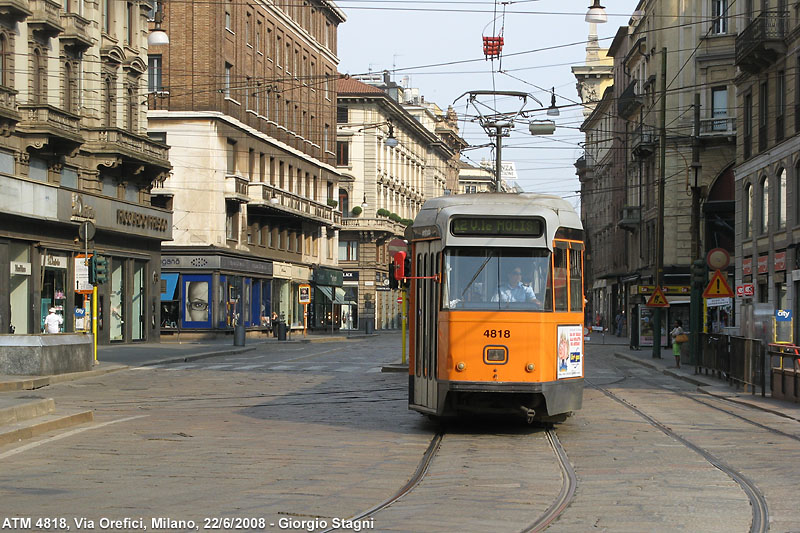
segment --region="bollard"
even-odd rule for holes
[[[246,334],[245,328],[243,324],[236,324],[234,331],[234,346],[245,346]]]
[[[286,322],[281,320],[277,322],[277,336],[278,340],[283,341],[287,340],[287,326]]]

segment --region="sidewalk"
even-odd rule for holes
[[[768,394],[762,398],[760,391],[753,395],[750,391],[744,391],[731,385],[726,381],[704,373],[696,374],[693,366],[682,363],[681,368],[676,368],[675,361],[671,348],[661,348],[661,359],[653,359],[652,354],[652,347],[643,347],[639,350],[630,349],[627,338],[615,336],[607,333],[604,337],[595,333],[586,342],[586,346],[612,346],[615,356],[641,365],[670,376],[696,385],[700,391],[706,394],[775,414],[800,422],[800,404],[774,399]]]
[[[98,346],[97,364],[89,371],[53,375],[33,376],[24,376],[0,374],[0,392],[38,389],[52,384],[95,376],[126,369],[135,366],[144,366],[188,362],[208,358],[249,352],[265,346],[293,343],[341,342],[374,336],[353,331],[348,334],[330,335],[309,335],[305,337],[295,332],[286,342],[273,337],[246,340],[245,346],[234,346],[232,336],[228,338],[177,343],[170,342],[158,343],[137,343],[106,345]]]

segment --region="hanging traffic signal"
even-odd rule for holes
[[[405,279],[404,280],[404,286],[408,287],[410,284],[410,278],[412,273],[411,270],[411,257],[405,257],[403,264],[403,270]]]
[[[389,265],[389,285],[390,289],[395,290],[399,288],[398,280],[395,276],[395,264],[392,260]]]
[[[96,261],[94,256],[89,258],[88,265],[88,280],[90,285],[96,285]]]
[[[105,283],[108,279],[108,259],[102,256],[97,255],[93,257],[95,266],[95,283],[92,283],[97,285]]]
[[[702,290],[706,283],[706,275],[707,275],[705,262],[702,260],[696,260],[692,263],[691,270],[691,281],[694,287]]]

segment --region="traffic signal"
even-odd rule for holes
[[[96,261],[94,256],[89,258],[88,267],[88,280],[90,285],[95,285],[97,276],[96,269]]]
[[[691,277],[692,285],[696,288],[702,289],[706,283],[706,266],[704,260],[696,260],[692,263],[691,270]]]
[[[395,264],[392,260],[389,265],[389,288],[395,290],[399,288],[398,280],[395,276]]]
[[[94,261],[95,269],[95,284],[100,284],[105,283],[108,279],[108,259],[102,256],[97,255],[93,257]]]
[[[394,254],[394,277],[398,282],[402,282],[403,280],[408,274],[405,270],[406,260],[407,255],[406,252],[401,251]]]
[[[410,284],[410,280],[408,278],[412,276],[411,267],[411,257],[405,257],[403,264],[403,270],[405,278],[404,284],[407,288]]]

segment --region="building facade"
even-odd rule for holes
[[[736,81],[736,105],[738,110],[737,165],[735,169],[736,223],[736,283],[753,289],[752,295],[737,299],[741,316],[748,315],[747,308],[755,305],[768,308],[768,318],[778,309],[794,310],[794,342],[798,340],[797,314],[800,309],[800,253],[797,249],[800,238],[800,74],[800,14],[796,5],[774,0],[754,5],[751,1],[735,6],[736,18],[741,21],[742,27],[735,41],[735,59],[739,72]],[[741,333],[753,336],[757,334],[748,323],[748,330]],[[780,340],[788,340],[786,331]]]
[[[335,165],[336,45],[337,27],[345,18],[333,2],[319,1],[278,5],[266,1],[166,3],[163,24],[171,43],[152,48],[149,53],[148,120],[151,131],[172,147],[173,173],[156,191],[160,202],[174,211],[173,241],[163,246],[162,332],[172,334],[214,335],[231,331],[239,323],[252,332],[269,330],[277,318],[293,329],[312,328],[327,332],[340,327],[335,293],[342,288],[342,272],[337,267],[337,233],[341,225],[341,214],[335,208],[340,174]],[[312,302],[307,309],[297,301],[301,284],[314,286]]]
[[[390,289],[389,268],[393,252],[406,249],[407,244],[403,240],[406,227],[411,223],[426,199],[445,194],[449,183],[457,183],[458,155],[463,143],[457,133],[452,113],[437,113],[438,107],[421,105],[421,101],[406,101],[403,88],[379,76],[374,81],[378,86],[353,79],[340,79],[338,86],[337,140],[338,168],[343,173],[338,202],[343,216],[338,258],[347,282],[345,299],[350,303],[349,318],[351,327],[369,328],[388,329],[400,327],[400,312],[399,293]]]
[[[644,306],[655,283],[658,247],[658,224],[664,224],[662,285],[668,289],[669,321],[680,319],[688,325],[689,308],[688,287],[691,261],[704,257],[710,249],[723,248],[733,256],[733,171],[736,139],[734,95],[736,19],[727,12],[727,2],[689,2],[641,0],[627,27],[620,28],[607,54],[614,58],[614,106],[608,111],[614,118],[606,133],[613,151],[625,156],[612,158],[612,166],[604,170],[612,180],[606,189],[614,192],[614,200],[601,225],[613,232],[624,230],[620,242],[594,243],[591,270],[596,284],[599,272],[613,272],[606,282],[613,285],[602,311],[608,324],[624,310],[634,343],[651,345],[655,334],[648,330],[650,309]],[[615,247],[623,253],[622,268],[615,273],[614,256],[598,264],[597,246],[603,249]],[[716,313],[716,323],[730,325],[731,300],[726,301]],[[692,190],[699,192],[698,226],[692,226]],[[675,23],[679,6],[683,14],[704,22],[686,25]],[[587,197],[581,203],[589,209],[606,210],[606,203],[595,204]],[[664,209],[659,211],[659,184],[663,175]],[[695,124],[695,98],[699,99],[699,122]],[[665,165],[661,169],[660,146],[665,146]],[[659,135],[663,123],[667,135]],[[662,118],[662,100],[667,108]]]
[[[165,179],[170,168],[167,145],[147,137],[143,95],[146,88],[148,13],[151,7],[145,2],[100,2],[36,0],[1,3],[0,8],[0,231],[0,333],[31,334],[42,333],[43,320],[52,306],[64,317],[62,332],[90,331],[91,301],[85,252],[109,258],[109,281],[98,287],[98,343],[159,341],[160,244],[172,238],[172,212],[153,200],[152,189]]]

